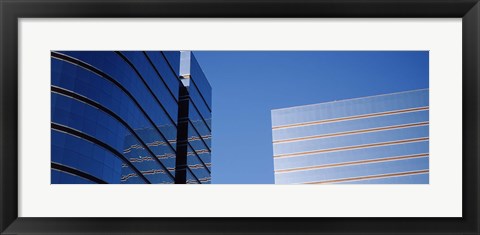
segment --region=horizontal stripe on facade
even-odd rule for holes
[[[192,127],[191,128],[197,136],[196,137],[200,139],[202,144],[205,148],[206,149],[197,149],[193,147],[195,146],[191,144],[192,140],[189,138],[187,138],[188,147],[194,152],[194,154],[197,158],[204,166],[205,168],[208,172],[210,175],[211,171],[208,168],[205,162],[199,155],[205,153],[206,150],[209,153],[211,153],[211,150],[206,143],[205,140],[200,137],[199,138],[200,134],[199,132],[191,122],[189,118],[189,123],[188,128]],[[187,156],[189,156],[189,151],[187,151]]]
[[[195,175],[198,175],[199,177],[202,175],[210,175],[211,173],[205,163],[197,158],[195,158],[187,157],[187,164],[189,168],[193,170],[195,169]]]
[[[123,175],[122,176],[120,180],[121,182],[125,182],[131,178],[138,177],[138,175],[134,173],[129,173],[131,174]]]
[[[430,106],[427,106],[423,107],[413,108],[398,110],[384,112],[374,113],[345,117],[329,119],[316,121],[306,122],[293,124],[277,126],[272,126],[272,130],[291,128],[302,126],[318,125],[319,124],[337,122],[343,121],[350,120],[365,118],[380,116],[389,115],[399,114],[401,113],[414,112],[424,110],[428,110]]]
[[[286,143],[291,142],[295,142],[304,140],[317,139],[322,138],[335,137],[347,135],[351,135],[356,134],[373,132],[389,130],[396,129],[412,127],[419,126],[424,126],[429,124],[429,122],[422,122],[418,123],[415,123],[399,125],[390,126],[374,128],[358,130],[341,132],[327,134],[321,135],[311,136],[296,138],[281,140],[273,141],[273,144]]]
[[[345,162],[341,163],[329,164],[313,166],[296,168],[277,170],[275,170],[275,174],[279,174],[292,172],[303,171],[313,170],[327,168],[355,165],[374,163],[380,162],[393,161],[407,159],[424,157],[428,157],[430,155],[427,153],[422,153],[424,154],[420,154],[401,156],[389,157],[385,158],[373,159],[357,161]]]
[[[189,118],[189,128],[191,127],[193,129],[194,133],[199,140],[201,140],[201,141],[207,150],[208,149],[211,153],[211,150],[209,146],[207,145],[206,141],[202,138],[200,137],[202,136],[198,130],[195,126],[191,121]]]
[[[305,155],[321,153],[327,152],[342,151],[355,149],[366,148],[381,146],[391,145],[414,142],[425,141],[429,140],[429,138],[427,137],[423,137],[421,138],[417,138],[409,139],[394,141],[383,142],[368,144],[341,147],[326,149],[318,150],[293,153],[275,155],[272,157],[277,158],[292,157]]]
[[[190,174],[194,177],[197,182],[197,183],[201,184],[201,183],[198,177],[195,175],[190,167],[186,166],[186,168]]]
[[[313,182],[306,182],[300,184],[327,184],[344,182],[353,181],[363,180],[374,179],[386,178],[402,176],[415,175],[420,174],[424,174],[429,173],[428,169],[424,170],[414,171],[405,172],[393,173],[387,174],[375,175],[356,177],[346,178],[330,180],[321,181]]]
[[[320,135],[341,132],[366,129],[400,125],[423,122],[429,121],[429,110],[420,110],[420,111],[373,117],[336,122],[319,124],[317,125],[303,126],[291,128],[272,130],[272,140],[275,141]]]
[[[429,184],[429,175],[428,173],[424,173],[422,174],[418,174],[408,175],[402,176],[388,177],[373,179],[358,180],[334,183],[336,185],[345,185],[366,184],[376,185],[389,184],[411,184],[409,185],[416,184]]]
[[[403,172],[415,171],[429,169],[430,157],[421,157],[417,158],[414,158],[391,161],[378,162],[366,164],[342,166],[342,167],[325,168],[306,171],[299,171],[281,174],[275,174],[275,182],[281,184],[291,184],[308,182],[312,182],[332,180],[367,176],[389,174]]]
[[[198,155],[203,154],[205,150],[209,153],[211,153],[211,150],[209,146],[192,120],[191,119],[190,114],[189,117],[185,120],[188,120],[188,128],[194,131],[192,132],[194,133],[189,133],[188,142],[188,147],[192,150],[194,154],[204,167],[204,169],[209,173],[207,174],[211,174],[211,170],[208,168],[206,162]],[[195,110],[190,110],[189,113],[191,112],[195,112],[201,120],[198,121],[202,122],[199,124],[202,125],[207,128],[208,136],[211,136],[211,129],[210,129],[201,113],[199,111],[191,97],[188,99],[190,102],[191,106]],[[195,148],[193,144],[191,142],[196,140],[200,140],[200,142],[204,147],[206,149],[199,149]],[[186,156],[189,156],[190,151],[188,151]],[[196,176],[192,171],[192,173],[196,178]],[[193,137],[193,135],[197,135]]]
[[[327,149],[337,148],[370,144],[418,138],[429,137],[429,125],[419,126],[397,129],[388,130],[377,132],[371,132],[327,138],[315,139],[277,144],[273,145],[273,154],[276,155],[290,154]]]
[[[301,168],[311,166],[332,164],[356,161],[377,159],[398,156],[414,155],[424,153],[429,153],[429,141],[423,141],[421,142],[416,142],[392,145],[374,147],[332,152],[313,154],[294,157],[278,158],[274,158],[274,164],[275,170],[279,170],[297,168]]]
[[[210,175],[211,171],[208,167],[208,164],[211,164],[211,162],[207,162],[203,161],[203,160],[200,156],[200,154],[206,154],[206,153],[210,154],[210,152],[208,151],[202,150],[198,150],[198,151],[194,149],[192,145],[189,142],[188,145],[187,157],[192,156],[196,156],[196,160],[197,158],[203,165]]]

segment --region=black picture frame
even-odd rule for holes
[[[479,121],[479,110],[480,6],[477,0],[275,0],[142,0],[99,1],[91,0],[0,0],[1,27],[0,32],[1,39],[0,120],[0,157],[1,176],[0,191],[1,195],[0,230],[2,234],[26,234],[30,233],[47,234],[92,233],[131,234],[192,234],[196,233],[213,234],[244,234],[281,234],[368,234],[372,233],[389,234],[480,234],[479,215]],[[432,18],[462,18],[463,102],[463,131],[462,204],[463,218],[32,218],[18,217],[18,88],[18,18],[82,18],[183,17],[302,17],[341,17]]]

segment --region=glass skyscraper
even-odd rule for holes
[[[184,158],[177,158],[177,174],[183,174],[177,177],[177,182],[186,182],[191,184],[204,183],[211,183],[211,131],[211,88],[198,63],[193,54],[188,54],[182,57],[189,59],[190,63],[187,64],[191,67],[185,70],[191,71],[187,74],[183,74],[183,68],[181,72],[181,81],[183,85],[180,89],[179,101],[181,112],[179,112],[179,136],[178,149],[177,155],[187,156]],[[188,166],[186,171],[180,166]]]
[[[275,184],[429,184],[429,89],[417,90],[316,104],[272,110],[272,124],[275,178]]]
[[[98,183],[130,184],[151,183],[210,183],[211,95],[211,88],[195,58],[190,52],[183,52],[189,59],[181,63],[181,53],[170,51],[51,51],[51,184]],[[189,71],[180,70],[188,63]]]

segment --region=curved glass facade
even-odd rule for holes
[[[175,176],[177,165],[177,143],[182,142],[178,137],[178,124],[180,119],[179,93],[183,86],[179,79],[178,69],[180,61],[180,52],[139,51],[51,51],[51,143],[52,151],[51,184],[100,183],[178,183]],[[210,178],[210,169],[206,170],[206,165],[210,163],[210,157],[197,156],[191,167],[191,174],[200,176],[195,183],[208,183]],[[192,137],[211,137],[209,128],[203,128],[198,133],[192,132]],[[199,151],[204,149],[192,139],[192,151]],[[193,124],[200,127],[198,116],[189,116]],[[206,78],[202,86],[211,89]],[[209,108],[204,114],[210,116]],[[182,183],[194,183],[190,181]],[[201,76],[205,78],[202,71]]]
[[[388,183],[409,184],[429,184],[429,94],[428,89],[417,90],[324,103],[272,110],[272,124],[275,177],[275,184],[321,184],[326,183],[351,184],[384,184]]]

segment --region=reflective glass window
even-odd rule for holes
[[[189,146],[191,146],[195,152],[198,157],[200,157],[201,160],[206,163],[211,161],[211,150],[206,146],[204,141],[198,136],[198,133],[193,130],[191,125],[189,124],[188,136],[189,136],[188,140]],[[195,155],[196,154],[191,154],[191,156]]]
[[[334,137],[310,139],[299,141],[274,144],[274,155],[285,154],[289,154],[303,152],[337,148],[349,146],[355,146],[396,141],[419,138],[424,138],[429,136],[429,127],[428,126],[421,126],[389,130],[349,135]]]
[[[90,71],[75,65],[56,59],[52,59],[52,85],[58,87],[63,88],[74,93],[85,97],[100,104],[120,116],[129,126],[136,130],[149,129],[154,129],[155,124],[172,146],[172,150],[175,149],[176,139],[176,126],[171,123],[161,110],[155,111],[155,106],[151,107],[152,103],[144,105],[151,108],[147,110],[142,110],[131,98],[112,82]],[[164,138],[159,136],[156,141],[166,142]]]
[[[416,155],[429,153],[429,141],[419,141],[421,142],[416,142],[383,146],[355,149],[343,151],[326,152],[322,153],[297,156],[292,157],[274,158],[274,162],[275,170],[298,168],[304,167],[324,165],[358,161],[371,160],[392,157],[396,157]]]
[[[329,180],[349,178],[355,177],[377,175],[401,172],[417,171],[422,170],[429,169],[429,162],[428,157],[419,158],[402,160],[385,162],[338,167],[327,168],[323,169],[300,171],[285,173],[275,174],[275,182],[280,184],[297,183],[319,182]]]
[[[173,120],[177,120],[178,110],[178,104],[175,95],[167,87],[162,77],[160,77],[152,66],[144,53],[139,51],[123,51],[119,53],[121,53],[133,64],[135,68],[140,74],[140,79],[144,80],[149,88],[167,111],[169,115]]]
[[[174,71],[172,67],[171,67],[163,54],[163,52],[157,51],[146,51],[147,56],[154,65],[156,69],[166,83],[168,87],[175,96],[177,101],[178,99],[178,93],[180,84],[180,80],[178,78],[178,71]],[[177,59],[179,62],[180,58],[179,57],[175,59]]]
[[[429,122],[429,113],[428,109],[423,111],[411,112],[399,114],[374,117],[327,123],[314,125],[302,126],[287,128],[273,130],[273,141],[304,137],[329,134],[346,132],[360,130],[366,130],[374,128],[378,128],[398,126],[409,124]]]
[[[89,180],[72,174],[55,169],[51,169],[51,184],[94,184],[96,183]]]
[[[181,75],[180,74],[179,72],[180,66],[180,52],[178,51],[162,51],[161,53],[163,54],[170,65],[174,71],[177,76]]]
[[[191,63],[190,67],[191,73],[191,77],[195,84],[197,86],[200,93],[203,97],[206,103],[209,107],[211,110],[212,106],[211,104],[212,96],[212,89],[201,68],[193,53],[191,55]]]
[[[197,89],[194,85],[189,86],[189,91],[190,99],[193,104],[191,108],[194,111],[198,113],[198,117],[194,117],[204,121],[211,130],[211,111],[204,101],[201,97]],[[190,83],[193,84],[195,83]]]
[[[188,155],[187,157],[187,161],[188,167],[191,171],[202,184],[209,183],[210,183],[210,174],[205,167],[204,163],[201,162],[197,156],[193,155]],[[192,150],[189,146],[189,152],[193,151]]]
[[[125,158],[129,159],[132,164],[144,174],[146,178],[155,183],[161,183],[172,182],[173,180],[156,160],[148,161],[136,161],[131,159],[147,157],[151,158],[155,157],[145,150],[141,142],[137,139],[132,138],[128,139],[127,136],[134,134],[131,132],[117,120],[111,116],[87,104],[65,96],[52,93],[52,122],[61,125],[69,127],[84,133],[110,146],[119,152],[124,154]],[[134,145],[136,147],[127,152],[124,150]]]
[[[187,170],[186,179],[186,183],[189,184],[199,184],[199,182],[190,171]]]
[[[197,134],[201,136],[201,137],[205,142],[210,149],[211,147],[211,132],[210,130],[204,121],[192,105],[190,105],[189,112],[189,119],[194,128],[190,127],[188,128],[193,130],[191,131],[196,131],[196,133],[191,132],[193,133],[191,134]]]
[[[357,180],[344,182],[336,183],[334,184],[428,184],[429,182],[429,174],[427,173],[425,174],[417,174],[404,176],[400,176],[383,178],[376,179],[362,180]]]
[[[408,109],[421,107],[425,107],[429,105],[428,90],[417,90],[415,91],[411,91],[399,93],[383,95],[346,100],[293,107],[289,108],[272,110],[272,126],[277,126],[293,124],[338,118],[375,113],[391,111]]]
[[[119,83],[127,92],[131,93],[134,98],[138,103],[148,114],[154,116],[153,112],[157,112],[157,115],[162,115],[162,118],[158,120],[154,119],[155,122],[161,122],[157,125],[166,125],[163,123],[169,123],[176,126],[176,120],[169,115],[173,114],[176,115],[174,111],[167,113],[161,108],[161,103],[157,102],[154,95],[149,91],[147,87],[140,79],[140,78],[126,61],[114,52],[106,51],[85,52],[83,51],[64,51],[55,53],[64,54],[86,63],[101,71]],[[70,71],[60,71],[60,76],[67,76]],[[59,71],[52,68],[52,76]],[[79,77],[78,75],[74,75],[72,76]]]

